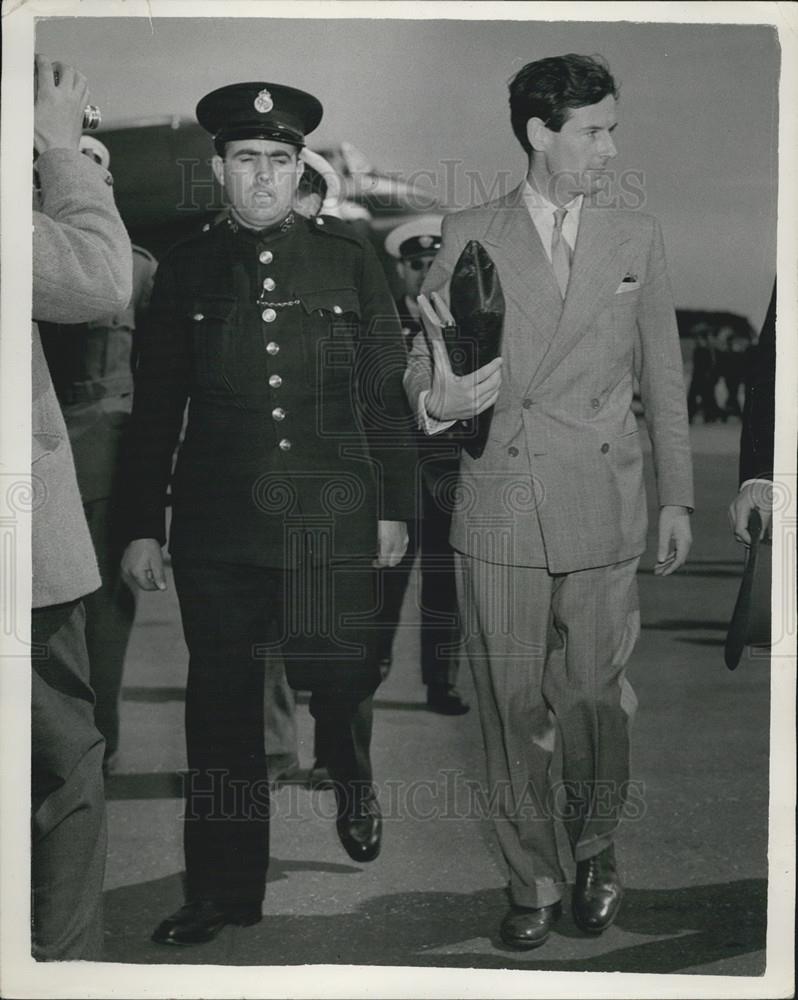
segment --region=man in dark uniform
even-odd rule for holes
[[[421,641],[422,679],[427,688],[427,705],[430,710],[444,715],[463,715],[470,709],[456,688],[460,643],[453,552],[448,542],[454,489],[457,480],[460,446],[447,436],[431,437],[418,432],[417,437],[420,459],[417,480],[420,515],[410,549],[398,568],[383,570],[383,628],[380,639],[380,657],[384,674],[390,667],[392,646],[416,549],[421,549]],[[428,214],[410,220],[390,231],[385,243],[386,251],[395,261],[403,293],[396,303],[407,348],[411,348],[414,337],[422,333],[416,300],[422,284],[440,246],[442,215]]]
[[[303,165],[298,153],[323,114],[317,99],[293,88],[260,82],[224,86],[199,101],[196,118],[214,139],[213,169],[231,205],[229,215],[168,252],[159,268],[137,366],[129,468],[130,542],[123,561],[127,577],[145,589],[163,589],[164,496],[186,403],[190,412],[172,483],[173,509],[170,548],[190,662],[186,696],[187,780],[185,825],[186,905],[156,928],[154,941],[188,945],[213,938],[225,924],[249,925],[260,921],[268,858],[269,803],[263,727],[263,661],[269,649],[281,648],[291,687],[311,691],[310,710],[323,734],[338,805],[337,832],[349,856],[362,863],[378,856],[382,828],[370,766],[371,697],[381,678],[374,653],[375,565],[396,565],[405,552],[415,458],[409,413],[401,383],[404,358],[399,325],[383,273],[370,246],[337,220],[300,218],[291,211]]]

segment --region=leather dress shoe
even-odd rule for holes
[[[572,908],[574,920],[579,928],[588,934],[599,935],[611,925],[617,915],[623,895],[623,890],[617,872],[613,845],[611,845],[602,852],[586,860],[577,863],[575,884],[572,899]]]
[[[185,904],[157,927],[152,936],[153,941],[160,944],[177,945],[190,945],[208,942],[215,938],[226,925],[250,926],[260,922],[262,918],[261,903],[224,903],[211,900],[198,900]]]
[[[429,685],[427,689],[427,707],[432,711],[442,715],[457,716],[465,714],[470,710],[469,704],[463,700],[456,688],[437,685]]]
[[[562,911],[561,902],[538,908],[529,908],[512,905],[502,921],[500,928],[501,939],[506,946],[519,950],[529,950],[539,947],[545,943],[555,922],[560,918]]]
[[[352,859],[359,862],[368,862],[375,859],[380,852],[382,832],[382,816],[375,796],[362,796],[350,806],[343,802],[344,795],[340,790],[340,786],[336,784],[336,796],[339,801],[339,814],[336,824],[337,833],[343,847]]]

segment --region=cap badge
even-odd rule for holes
[[[267,89],[262,89],[257,95],[254,101],[254,109],[260,113],[265,114],[271,111],[274,107],[274,103],[271,94]]]
[[[419,243],[422,248],[427,249],[434,243],[433,237],[423,235],[419,237]]]

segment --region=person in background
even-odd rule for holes
[[[41,324],[40,331],[45,354],[69,434],[81,496],[102,579],[102,586],[84,599],[91,685],[95,694],[95,721],[106,742],[104,768],[107,774],[117,769],[120,736],[119,705],[125,655],[135,615],[135,596],[121,579],[120,562],[124,546],[120,520],[120,471],[122,454],[132,406],[133,377],[131,366],[135,329],[140,326],[148,305],[157,264],[151,253],[133,244],[132,297],[124,308],[81,325]],[[110,168],[110,155],[106,146],[94,136],[85,135],[80,138],[80,151],[105,172]]]
[[[129,543],[123,561],[125,579],[145,590],[166,589],[161,546],[166,540],[164,498],[171,479],[173,499],[169,546],[189,658],[186,698],[187,781],[184,826],[186,902],[155,929],[153,940],[164,945],[190,945],[213,939],[227,925],[249,926],[261,921],[269,854],[268,772],[264,742],[264,655],[279,648],[292,689],[311,691],[310,710],[322,734],[336,799],[336,830],[343,849],[358,863],[373,861],[381,849],[382,823],[370,762],[373,694],[381,680],[368,621],[375,611],[375,567],[399,563],[406,548],[415,454],[403,384],[404,350],[390,292],[372,247],[338,219],[299,217],[294,210],[306,136],[323,117],[319,100],[293,87],[263,82],[223,86],[202,98],[196,116],[214,142],[213,171],[231,207],[226,217],[174,247],[160,263],[138,359],[126,481]],[[189,398],[189,417],[173,475],[172,460]]]
[[[416,487],[419,498],[420,517],[415,526],[408,552],[399,567],[382,571],[383,628],[380,640],[380,658],[384,675],[391,668],[393,644],[409,577],[417,548],[421,553],[421,591],[420,595],[421,661],[422,680],[427,689],[427,706],[431,711],[446,715],[462,715],[470,709],[456,687],[461,649],[453,552],[449,540],[453,495],[458,473],[460,446],[445,434],[430,437],[420,432],[416,435],[419,459]],[[441,243],[441,214],[428,214],[408,221],[393,229],[386,238],[385,249],[394,261],[403,293],[396,302],[408,351],[421,331],[417,297]]]
[[[715,422],[721,413],[715,397],[715,387],[718,381],[717,354],[713,341],[712,331],[707,324],[701,324],[694,330],[695,340],[692,361],[692,372],[688,395],[688,417],[690,424],[700,411],[703,415],[703,420],[706,424]]]
[[[74,324],[93,321],[125,308],[131,294],[132,261],[129,239],[115,206],[110,173],[79,153],[79,139],[89,90],[85,78],[73,68],[35,56],[34,147],[36,152],[33,222],[32,429],[32,482],[33,486],[31,656],[31,794],[32,955],[38,960],[99,959],[102,954],[102,894],[106,853],[106,825],[102,773],[104,742],[95,725],[82,599],[101,585],[79,491],[69,439],[37,331],[39,322]]]
[[[540,948],[559,919],[566,878],[558,856],[556,819],[563,819],[577,871],[570,901],[575,924],[587,934],[600,934],[614,922],[624,896],[613,845],[629,789],[631,724],[637,702],[624,670],[641,629],[636,574],[646,542],[647,509],[639,428],[632,405],[637,375],[654,454],[659,511],[656,576],[669,576],[685,562],[691,545],[692,475],[682,358],[660,227],[650,215],[592,205],[588,198],[602,190],[615,149],[618,88],[602,58],[571,54],[529,62],[510,81],[511,127],[528,160],[523,184],[492,202],[445,217],[442,246],[425,280],[420,301],[426,336],[414,340],[404,383],[421,425],[430,435],[495,406],[484,452],[476,459],[463,450],[451,536],[456,559],[461,619],[477,694],[491,793],[496,796],[495,830],[510,873],[510,906],[499,928],[502,941],[512,949]],[[453,375],[441,331],[451,320],[446,296],[459,256],[472,239],[480,242],[496,267],[506,303],[501,356],[463,378]],[[558,741],[562,760],[562,799],[551,783],[551,764]]]
[[[731,529],[738,542],[748,545],[752,542],[747,523],[753,509],[759,510],[763,525],[763,532],[769,530],[772,513],[775,437],[776,320],[777,288],[775,283],[759,339],[752,373],[747,384],[741,436],[739,466],[739,491],[729,507],[729,518]]]

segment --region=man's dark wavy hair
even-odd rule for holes
[[[527,122],[534,117],[540,118],[550,130],[558,132],[569,117],[571,109],[594,105],[609,95],[619,97],[619,90],[604,57],[567,54],[529,63],[520,70],[509,84],[511,120],[513,132],[528,156],[533,152],[526,133]]]

